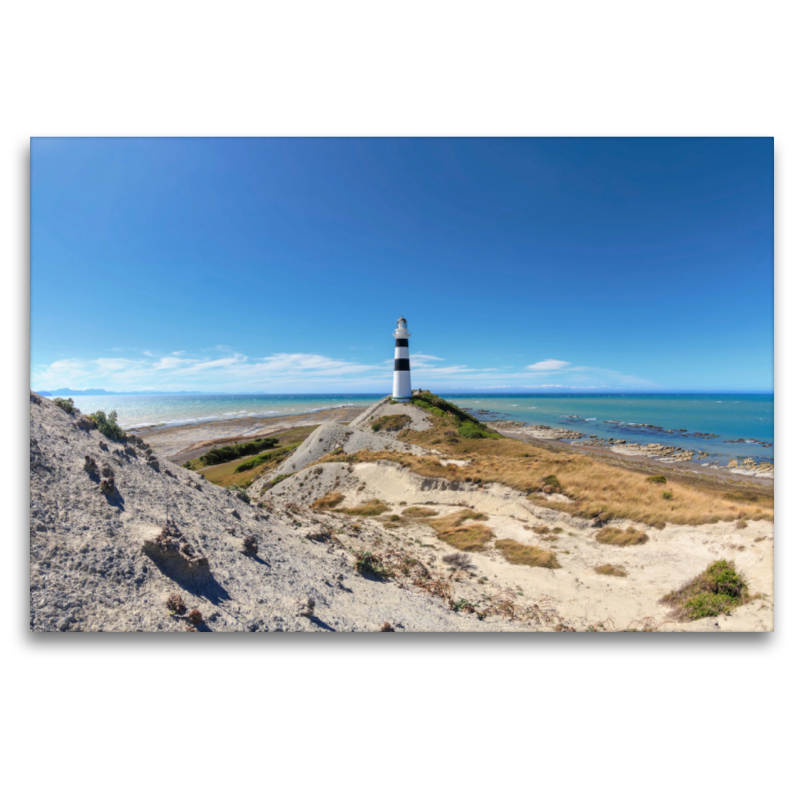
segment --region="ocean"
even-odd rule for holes
[[[710,452],[703,461],[744,457],[772,461],[774,457],[774,396],[764,394],[444,394],[446,399],[474,411],[483,410],[526,422],[566,428],[582,433],[646,444],[655,442]],[[227,419],[292,415],[342,407],[367,407],[383,395],[373,394],[264,395],[260,394],[224,395],[91,395],[75,397],[75,404],[85,413],[116,410],[123,428],[188,424]],[[689,436],[693,433],[714,434],[709,438]]]

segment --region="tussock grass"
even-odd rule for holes
[[[414,518],[424,518],[436,516],[440,513],[432,509],[417,506],[413,506],[405,509],[402,513],[403,516]]]
[[[618,528],[606,527],[597,534],[596,541],[600,543],[622,547],[627,546],[645,544],[649,539],[649,535],[630,526],[625,532]]]
[[[478,523],[489,518],[484,514],[467,510],[445,516],[435,520],[426,520],[426,524],[433,528],[438,538],[455,548],[467,552],[471,552],[484,549],[486,544],[494,539],[494,535],[489,527]]]
[[[495,540],[495,548],[501,552],[504,557],[509,563],[551,569],[557,569],[561,566],[553,552],[534,546],[521,544],[512,538]]]
[[[608,576],[627,577],[627,571],[621,567],[609,564],[606,564],[594,567],[594,571],[598,574]]]
[[[730,613],[734,608],[754,599],[749,596],[747,584],[743,576],[736,572],[735,563],[725,560],[720,560],[710,564],[701,574],[686,583],[679,589],[664,596],[660,601],[673,607],[675,618],[685,621],[695,620]]]
[[[331,510],[341,503],[344,499],[344,495],[338,492],[333,491],[328,493],[311,503],[310,508],[314,509]]]
[[[390,510],[388,506],[378,499],[372,499],[364,504],[354,507],[348,508],[342,507],[334,509],[337,513],[342,513],[354,516],[369,517],[378,516]]]
[[[344,499],[344,495],[336,491],[332,491],[312,503],[310,507],[317,510],[329,510],[353,516],[371,517],[380,515],[390,510],[388,506],[378,499],[373,499],[359,506],[348,508],[340,506]]]

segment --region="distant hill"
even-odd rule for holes
[[[102,389],[91,389],[79,390],[67,388],[53,390],[35,390],[37,394],[47,397],[98,395],[149,395],[168,394],[172,395],[185,394],[208,394],[205,392],[179,391],[172,392],[157,390],[152,390],[121,392],[109,391]]]

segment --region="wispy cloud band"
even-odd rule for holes
[[[221,347],[208,354],[190,354],[179,349],[160,356],[149,349],[134,357],[99,357],[91,359],[70,358],[34,366],[31,377],[32,387],[44,390],[66,387],[75,389],[98,388],[116,391],[154,390],[173,391],[189,390],[234,392],[331,391],[380,391],[391,386],[393,363],[390,359],[376,365],[311,353],[279,353],[255,358]],[[428,387],[464,388],[595,389],[657,388],[652,382],[607,369],[573,365],[569,362],[547,358],[522,368],[477,368],[462,364],[449,364],[446,359],[435,355],[418,353],[410,356],[414,383]],[[566,375],[566,380],[553,382],[552,375]]]

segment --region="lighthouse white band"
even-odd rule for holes
[[[397,400],[409,400],[411,396],[411,388],[408,339],[410,335],[403,320],[395,331],[394,336],[396,340],[394,368],[393,393],[393,398]]]

